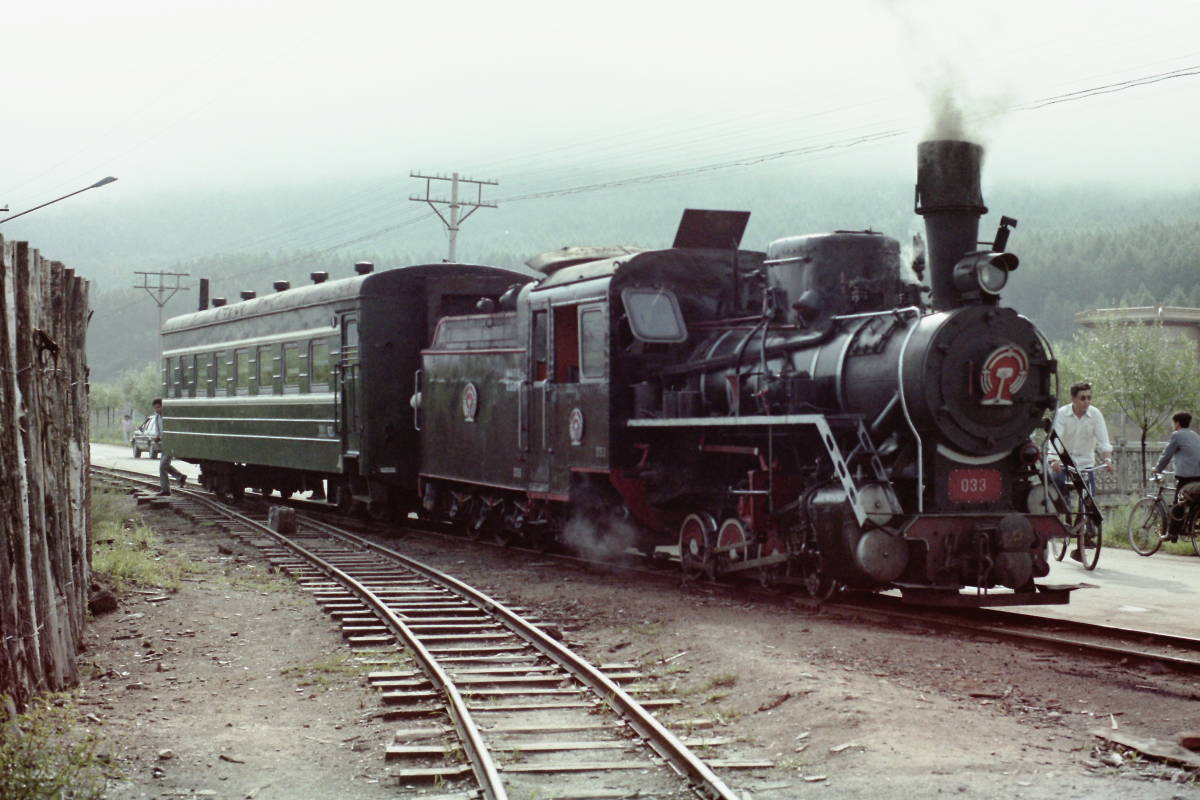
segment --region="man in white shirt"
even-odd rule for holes
[[[186,483],[186,476],[171,465],[173,455],[170,451],[163,449],[160,458],[160,496],[167,496],[171,495],[169,479],[175,477],[181,487]],[[147,427],[147,432],[157,439],[161,439],[163,430],[162,411],[162,399],[156,398],[152,403],[154,413],[152,421]]]
[[[1095,455],[1098,450],[1108,471],[1113,471],[1112,448],[1103,416],[1099,409],[1091,405],[1093,386],[1085,381],[1071,385],[1071,403],[1060,407],[1055,414],[1053,428],[1077,467],[1082,471],[1095,466]],[[1068,485],[1067,475],[1056,455],[1051,453],[1049,462],[1054,482],[1065,496]],[[1095,471],[1086,473],[1089,489],[1095,494]]]

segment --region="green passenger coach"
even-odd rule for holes
[[[362,504],[375,516],[408,507],[417,496],[416,476],[419,441],[411,405],[421,354],[441,316],[472,312],[481,298],[498,298],[508,287],[530,281],[528,274],[489,266],[430,264],[373,272],[365,264],[356,277],[332,280],[314,272],[312,285],[294,288],[279,284],[274,294],[205,309],[168,320],[162,328],[164,419],[163,448],[177,458],[202,466],[201,484],[230,499],[237,498],[247,488],[287,495],[300,491],[325,492],[347,512]]]

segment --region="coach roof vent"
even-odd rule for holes
[[[314,284],[319,284],[325,282],[328,278],[328,272],[324,271],[315,271],[310,273],[310,277]]]
[[[290,287],[290,282],[286,281],[277,281],[273,283],[273,288],[278,292],[282,292],[288,290]]]
[[[256,298],[256,292],[252,290],[245,290],[240,292],[240,296],[242,300],[250,300]]]
[[[220,307],[226,305],[226,298],[222,297],[215,297],[211,299],[211,306],[215,308]]]
[[[367,261],[363,261],[355,263],[355,270],[358,275],[366,275],[372,273],[374,270],[374,263]]]

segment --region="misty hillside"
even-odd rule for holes
[[[158,198],[139,207],[115,206],[92,229],[47,229],[45,240],[31,239],[47,256],[65,261],[91,279],[94,314],[89,330],[89,359],[94,380],[105,381],[156,358],[158,308],[148,292],[131,288],[143,280],[135,271],[181,272],[190,291],[179,291],[164,308],[164,318],[195,309],[197,278],[211,278],[213,296],[236,299],[241,290],[270,291],[273,280],[307,283],[310,271],[325,270],[333,277],[352,275],[355,261],[370,260],[380,269],[411,263],[439,263],[448,253],[443,224],[425,205],[407,201],[414,183],[406,177],[397,180],[267,189],[220,197]],[[751,210],[752,214],[742,247],[761,250],[776,237],[841,229],[874,229],[908,243],[923,227],[914,212],[911,176],[857,177],[800,175],[782,166],[706,178],[507,203],[481,209],[464,222],[458,240],[458,261],[514,267],[540,252],[576,244],[669,247],[684,207]],[[980,239],[991,240],[1001,213],[1020,220],[1008,247],[1022,259],[1004,300],[1042,326],[1052,341],[1070,338],[1075,311],[1125,302],[1200,306],[1196,253],[1200,253],[1200,191],[1179,195],[1129,194],[1104,185],[1040,190],[984,185],[989,211],[981,223]],[[502,187],[488,187],[492,197],[503,198]],[[71,263],[70,252],[87,263]]]

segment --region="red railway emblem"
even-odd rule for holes
[[[998,347],[988,356],[983,365],[980,375],[983,397],[980,401],[981,405],[1013,405],[1012,397],[1024,384],[1028,371],[1028,356],[1021,348],[1011,344]]]
[[[474,422],[478,408],[478,395],[476,387],[473,383],[468,382],[463,389],[461,404],[465,421],[470,422]]]

